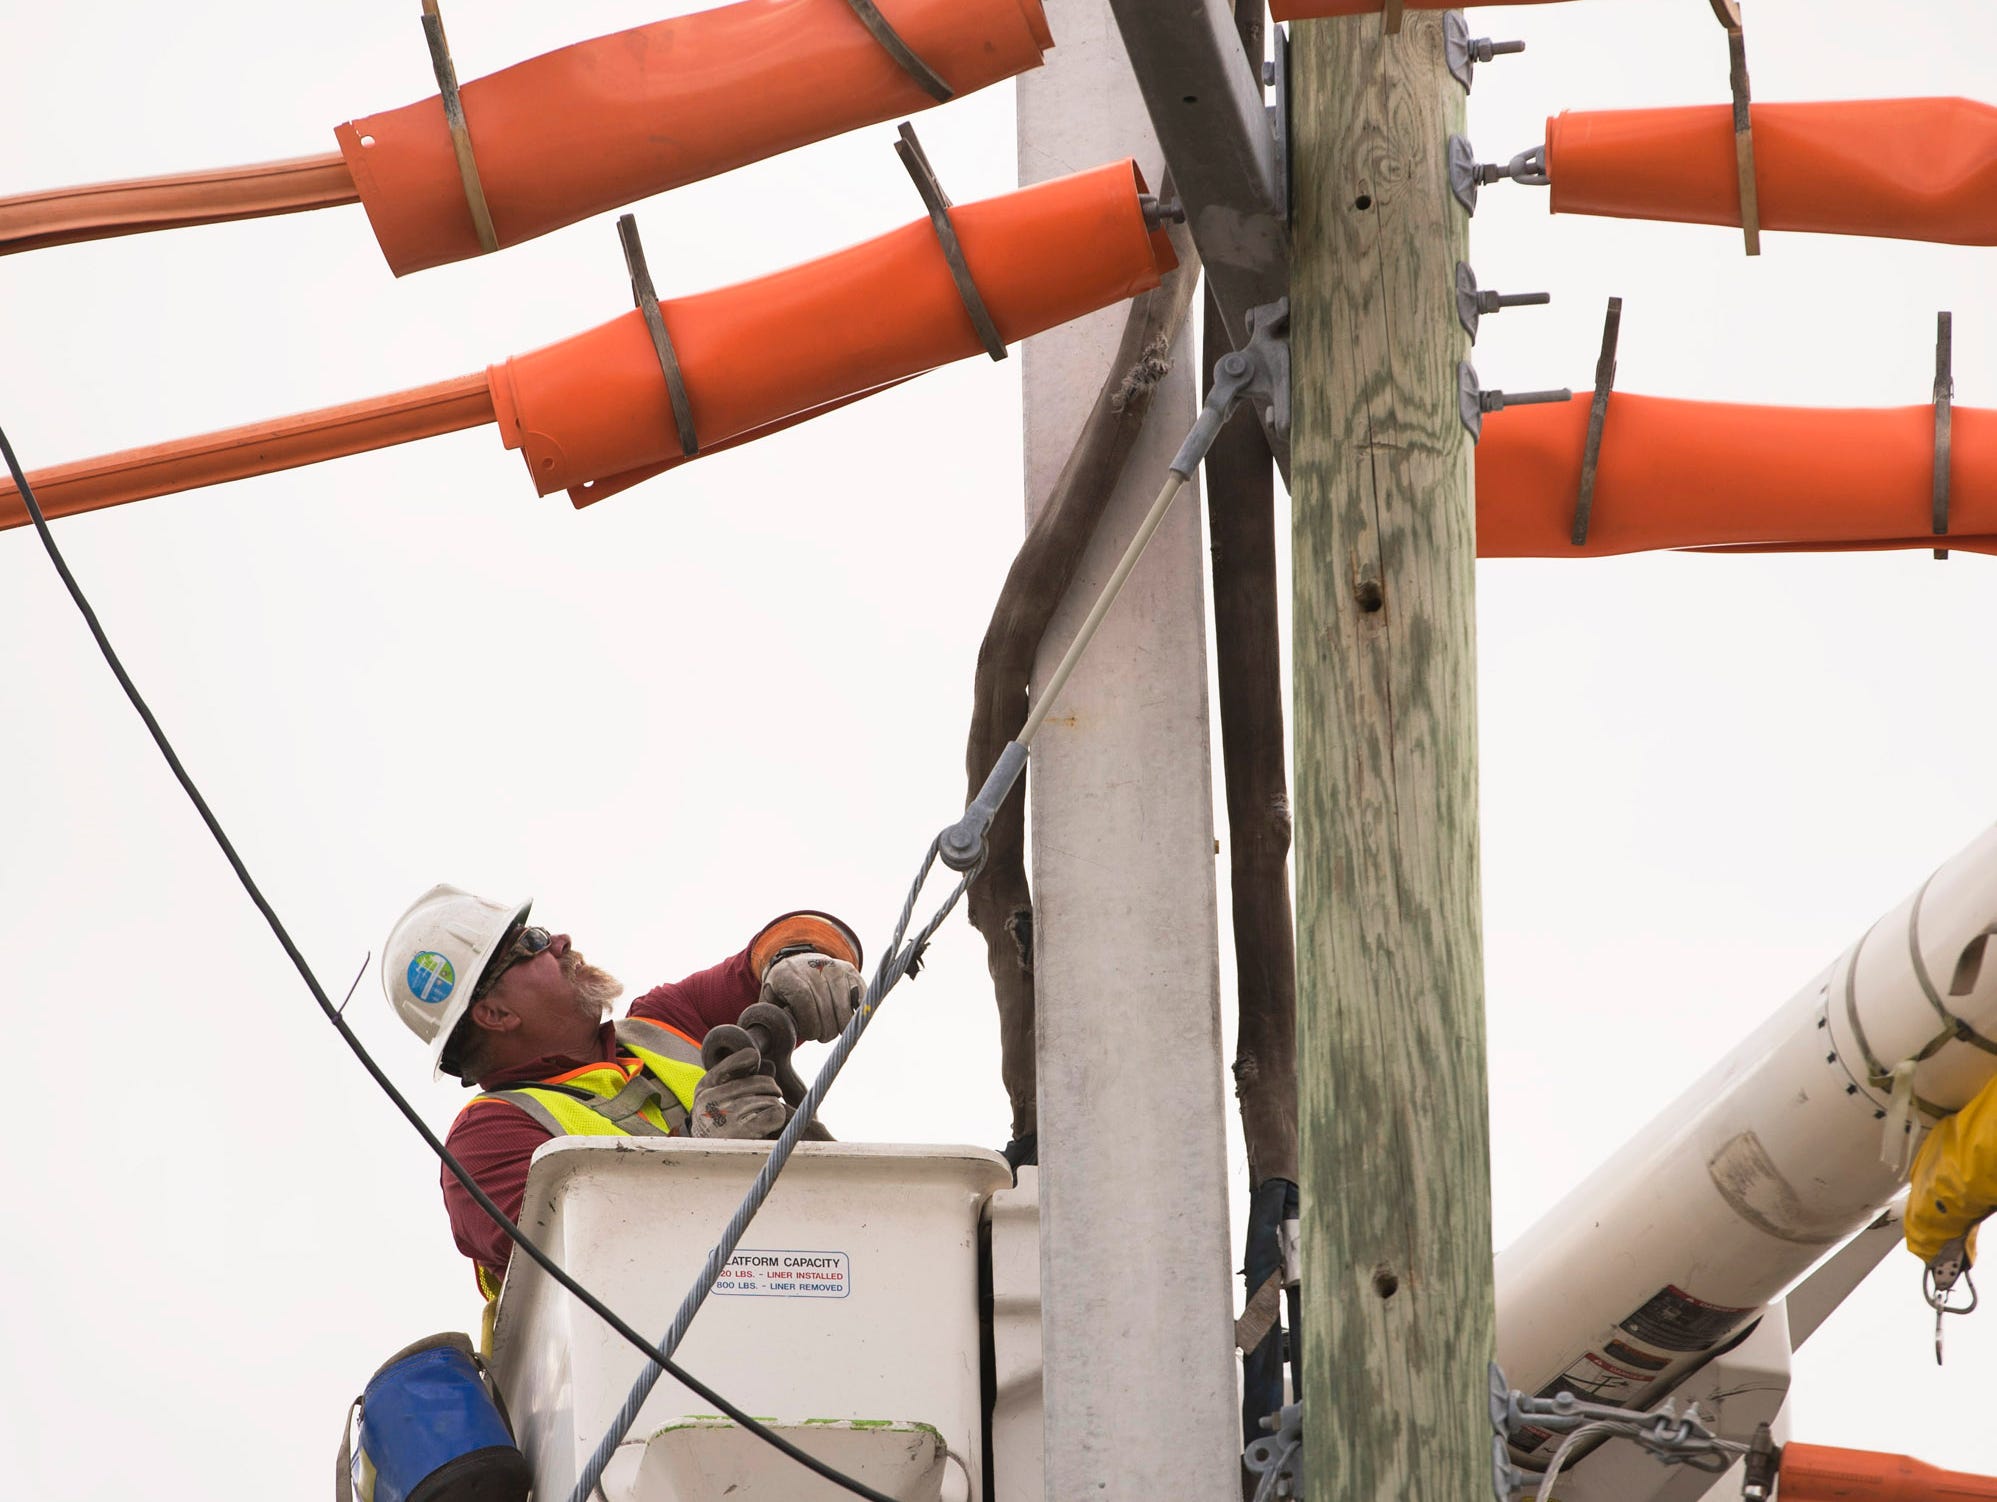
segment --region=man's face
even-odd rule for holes
[[[587,963],[566,933],[554,934],[543,952],[517,960],[498,979],[487,997],[520,1016],[530,1028],[559,1030],[580,1025],[593,1029],[601,1022],[610,1003],[623,991],[620,982],[601,969]]]

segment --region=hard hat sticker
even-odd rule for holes
[[[409,963],[406,973],[406,983],[417,1000],[428,1003],[441,1003],[449,997],[455,985],[455,971],[448,958],[434,951],[425,951],[416,955]]]

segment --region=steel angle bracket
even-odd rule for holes
[[[1239,352],[1251,341],[1250,310],[1279,303],[1289,292],[1286,172],[1277,128],[1263,100],[1261,60],[1248,58],[1227,0],[1185,0],[1163,7],[1154,0],[1108,0],[1176,192],[1186,207],[1188,228],[1231,345]],[[1288,435],[1268,429],[1270,445],[1286,478],[1289,452]],[[1274,73],[1280,102],[1288,92],[1281,62]]]

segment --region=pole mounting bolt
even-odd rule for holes
[[[1480,289],[1474,272],[1467,262],[1458,261],[1456,271],[1456,302],[1459,320],[1474,343],[1478,336],[1481,316],[1514,307],[1548,305],[1551,301],[1550,293],[1541,292],[1510,294]]]
[[[1483,416],[1513,406],[1570,402],[1574,393],[1569,389],[1510,392],[1482,388],[1473,365],[1467,361],[1459,362],[1459,411],[1462,422],[1474,441],[1480,440]]]
[[[1466,21],[1459,11],[1448,11],[1444,19],[1446,60],[1449,70],[1466,92],[1472,89],[1475,63],[1492,61],[1496,56],[1522,53],[1527,49],[1524,41],[1495,41],[1490,38],[1470,38]]]

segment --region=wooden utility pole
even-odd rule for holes
[[[1442,14],[1409,12],[1399,35],[1383,35],[1381,17],[1297,24],[1293,49],[1294,617],[1299,1064],[1301,1099],[1306,1442],[1312,1494],[1353,1502],[1488,1496],[1491,1458],[1484,1375],[1494,1342],[1475,732],[1474,523],[1471,440],[1458,415],[1457,365],[1469,352],[1454,306],[1455,264],[1466,257],[1467,224],[1447,182],[1447,139],[1464,125],[1464,93],[1445,68]]]

